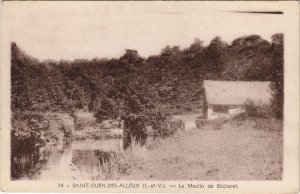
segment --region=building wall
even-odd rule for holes
[[[203,101],[202,108],[202,118],[204,119],[208,119],[208,106],[207,102],[206,95],[204,95],[203,98],[202,103]],[[205,94],[205,90],[204,93]]]
[[[241,105],[240,107],[230,108],[229,110],[229,114],[233,116],[237,115],[243,112],[245,112],[245,111]]]
[[[228,113],[226,113],[214,112],[213,107],[213,105],[209,105],[207,111],[207,119],[210,120],[221,118],[229,118],[233,116],[237,115],[245,111],[244,110],[242,107],[243,106],[233,107],[228,107]]]

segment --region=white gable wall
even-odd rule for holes
[[[240,107],[232,108],[229,109],[229,114],[232,116],[238,115],[239,114],[245,112],[245,111],[241,105]]]
[[[203,107],[203,114],[206,118],[206,112],[207,114],[207,119],[213,119],[231,117],[239,114],[244,112],[243,105],[249,100],[255,103],[269,104],[271,97],[271,90],[270,86],[271,82],[249,81],[226,81],[208,80],[204,80],[203,83],[204,90]]]

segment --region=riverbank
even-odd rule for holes
[[[204,121],[198,128],[191,130],[179,130],[169,137],[152,139],[148,138],[146,145],[142,146],[136,143],[126,150],[122,150],[122,139],[102,139],[105,130],[94,129],[89,126],[84,129],[73,131],[75,137],[86,137],[79,141],[75,138],[70,142],[65,142],[61,145],[56,145],[48,149],[42,149],[28,158],[28,165],[32,165],[33,160],[36,164],[23,170],[17,167],[24,163],[23,156],[13,152],[12,166],[14,170],[11,176],[17,179],[31,169],[28,177],[34,179],[34,175],[43,170],[43,178],[58,177],[68,180],[71,178],[75,180],[89,179],[94,180],[280,180],[282,176],[283,146],[283,121],[272,119],[239,119]],[[62,119],[64,115],[34,114],[29,115],[19,115],[13,119],[13,138],[18,138],[25,142],[40,144],[40,139],[44,139],[47,144],[61,141],[68,132],[66,123],[69,119]],[[62,178],[57,170],[49,170],[47,166],[56,166],[69,171],[68,176]],[[23,147],[19,143],[13,146]],[[41,163],[46,164],[41,170]],[[107,130],[107,134],[112,132]],[[28,152],[19,152],[24,154]]]
[[[231,120],[222,123],[218,122],[212,122],[196,130],[189,131],[166,139],[159,139],[147,145],[147,149],[143,149],[143,153],[138,157],[134,157],[129,175],[125,175],[120,179],[129,180],[280,180],[282,177],[283,146],[282,127],[282,122],[274,119],[257,119],[253,120],[248,119],[240,121],[235,121]]]
[[[37,146],[42,146],[46,144],[56,144],[71,137],[74,130],[74,120],[69,114],[60,112],[50,113],[52,112],[43,112],[26,111],[22,112],[12,112],[12,122],[11,135],[12,141],[11,141],[13,148],[17,148],[21,147],[28,148],[30,147],[33,148]]]

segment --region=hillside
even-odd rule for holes
[[[95,111],[99,109],[108,110],[104,108],[105,102],[111,102],[114,98],[116,84],[130,80],[127,84],[136,83],[131,86],[143,85],[151,97],[152,108],[164,106],[166,111],[170,114],[200,112],[201,108],[202,88],[202,79],[231,80],[244,80],[275,81],[271,73],[278,61],[283,61],[283,52],[278,53],[275,46],[280,39],[282,44],[283,36],[279,34],[272,36],[272,42],[267,41],[256,35],[245,36],[236,39],[230,44],[224,42],[218,37],[214,38],[208,46],[203,46],[202,41],[198,38],[187,48],[181,48],[177,46],[167,46],[161,50],[160,54],[149,57],[145,59],[140,57],[137,51],[128,49],[119,59],[79,59],[71,61],[62,60],[58,61],[49,60],[41,61],[28,55],[18,47],[16,43],[12,43],[11,47],[12,75],[12,111],[24,110],[55,111],[71,112],[80,109]],[[108,103],[118,107],[118,104]],[[131,87],[134,92],[136,87]]]

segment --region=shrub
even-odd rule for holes
[[[28,112],[13,112],[12,116],[11,127],[12,125],[11,132],[11,144],[13,153],[21,149],[32,149],[43,145],[47,143],[56,143],[61,140],[68,138],[66,137],[72,135],[72,128],[64,124],[63,118],[61,118],[56,114],[46,113],[32,112]]]
[[[185,125],[184,121],[180,120],[170,121],[172,120],[168,120],[163,123],[163,124],[159,129],[156,134],[163,138],[173,136],[175,133],[186,130],[185,129]]]
[[[283,127],[283,121],[279,119],[272,118],[270,119],[255,119],[255,123],[254,128],[258,130],[269,131],[275,131],[279,132],[282,131]]]
[[[39,144],[45,144],[47,140],[43,137],[42,133],[47,130],[48,130],[50,125],[48,121],[44,119],[42,115],[35,113],[15,113],[12,117],[11,143],[13,154],[15,150],[18,150],[29,149],[33,148]]]
[[[192,108],[190,107],[185,107],[184,110],[190,112],[188,111],[192,111]]]
[[[270,118],[274,116],[274,114],[270,105],[264,104],[260,102],[257,104],[256,105],[253,101],[249,101],[249,99],[244,105],[244,107],[245,111],[244,116],[251,118]],[[237,117],[241,117],[244,115],[240,115]]]

